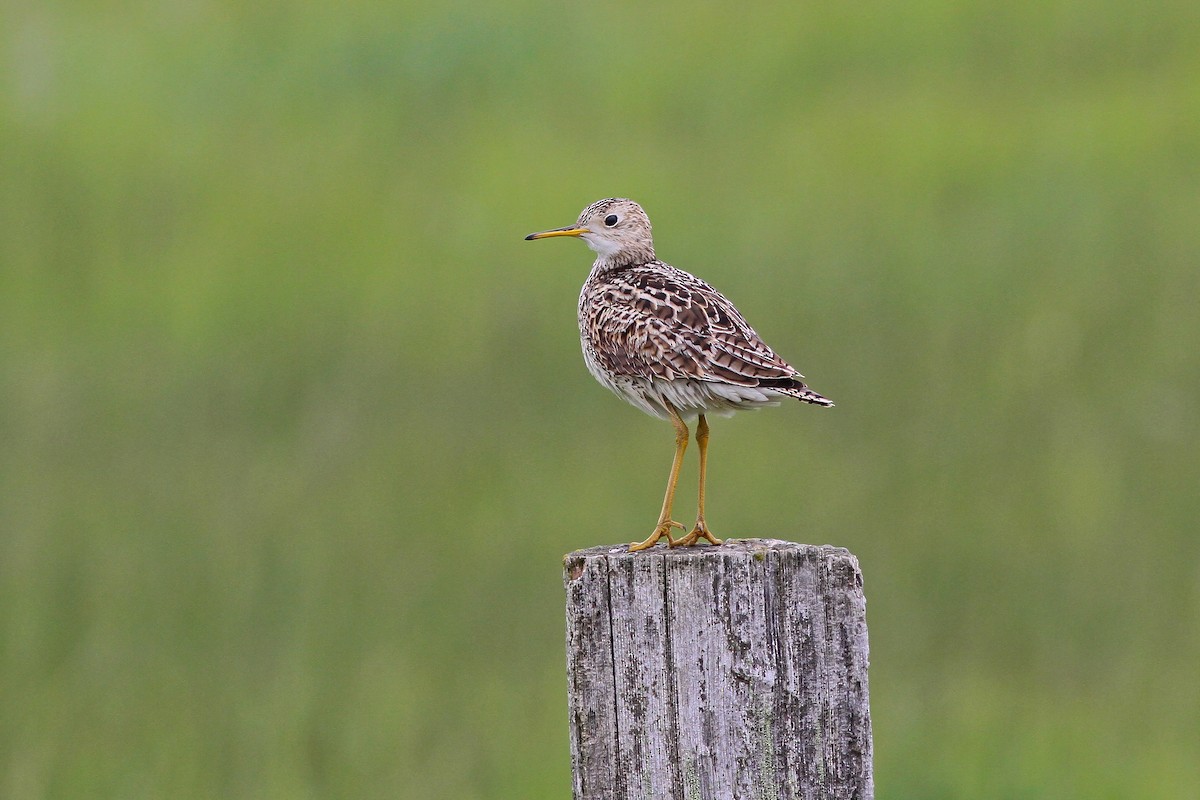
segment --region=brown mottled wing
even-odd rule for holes
[[[747,386],[793,388],[802,376],[762,341],[728,300],[707,283],[689,274],[659,262],[642,267],[628,268],[605,276],[601,303],[592,322],[597,356],[607,369],[616,374],[671,380],[689,378]]]

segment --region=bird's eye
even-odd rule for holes
[[[613,227],[619,222],[619,217],[615,214],[610,214],[605,218],[604,223],[607,227]]]

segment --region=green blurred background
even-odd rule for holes
[[[1200,3],[1109,1],[615,4],[76,2],[5,3],[0,22],[0,798],[561,798],[569,795],[560,556],[572,549],[645,537],[657,511],[671,450],[671,428],[624,405],[590,379],[579,356],[574,304],[593,255],[577,241],[523,242],[526,232],[568,224],[593,199],[630,195],[649,209],[661,257],[708,278],[839,407],[825,412],[797,404],[714,423],[709,518],[719,536],[769,536],[849,547],[867,577],[878,795],[889,798],[1176,798],[1200,796],[1200,267]],[[696,466],[690,453],[677,516],[690,523]]]

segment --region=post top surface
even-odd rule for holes
[[[632,559],[658,556],[668,558],[692,559],[749,557],[769,551],[794,553],[799,555],[855,558],[847,549],[830,545],[811,545],[770,538],[750,538],[746,539],[728,539],[720,546],[706,545],[670,548],[664,545],[659,545],[644,551],[630,553],[628,544],[596,546],[575,551],[566,555],[564,561],[598,558],[627,558]]]

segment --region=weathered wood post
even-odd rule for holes
[[[873,798],[872,750],[867,681],[868,648],[861,574],[855,557],[844,549],[755,538],[729,541],[720,547],[662,549],[630,554],[625,547],[597,547],[572,553],[564,560],[567,603],[567,651],[574,800],[648,799],[691,800],[775,800],[779,798]]]

